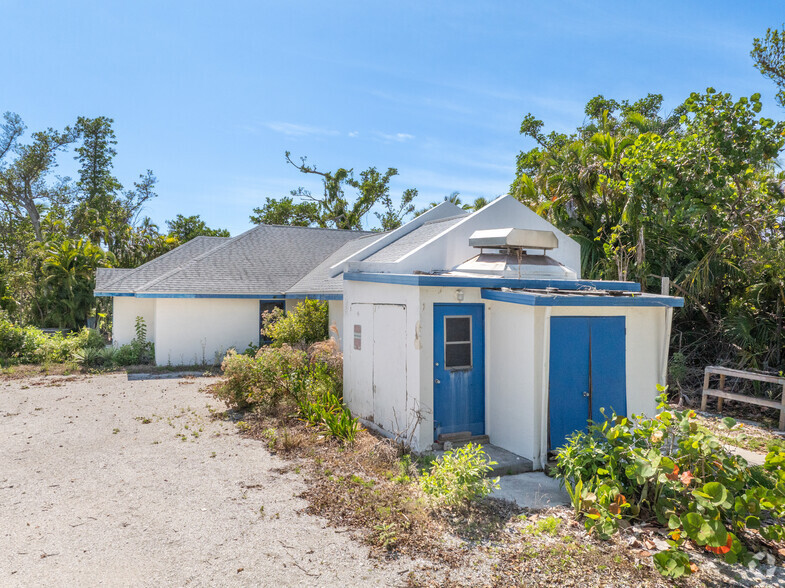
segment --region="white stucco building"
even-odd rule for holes
[[[624,414],[655,412],[656,385],[665,383],[672,308],[683,304],[680,298],[641,293],[638,283],[581,280],[579,245],[512,197],[503,196],[473,214],[445,202],[392,232],[370,233],[262,225],[234,238],[198,238],[135,270],[101,270],[97,276],[96,295],[114,297],[114,341],[120,345],[133,339],[135,316],[144,316],[159,364],[214,363],[231,347],[242,349],[250,342],[259,344],[260,312],[276,304],[289,309],[305,297],[329,301],[330,323],[337,327],[344,354],[344,399],[353,413],[389,434],[413,431],[413,445],[422,451],[446,437],[481,437],[542,467],[549,451],[558,447],[569,433],[585,428],[588,419],[602,419],[601,409]]]

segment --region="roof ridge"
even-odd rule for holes
[[[178,249],[189,244],[201,239],[212,239],[231,240],[233,237],[224,237],[200,235],[154,258],[135,268],[108,268],[111,269],[123,269],[128,270],[122,278],[125,279],[143,268],[149,264],[171,255]],[[119,281],[122,277],[118,276],[118,277],[103,286],[107,287]]]

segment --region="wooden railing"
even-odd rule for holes
[[[708,396],[717,397],[717,411],[721,413],[724,399],[733,400],[780,410],[779,429],[785,431],[785,377],[776,376],[768,374],[758,373],[715,366],[707,366],[705,371],[701,407],[702,412],[706,410]],[[725,391],[725,381],[726,377],[736,378],[759,381],[777,384],[782,387],[782,395],[779,401],[756,398],[740,394]],[[709,388],[711,374],[719,375],[719,385],[717,389]]]

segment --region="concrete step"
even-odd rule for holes
[[[506,450],[489,443],[487,436],[478,436],[460,443],[464,445],[469,442],[479,443],[483,446],[483,450],[491,461],[497,462],[487,474],[488,477],[514,475],[533,471],[533,463],[529,460]],[[434,455],[440,458],[444,453],[443,448],[439,448],[440,444],[434,443]],[[461,446],[453,442],[453,447]],[[478,440],[484,437],[484,440]]]
[[[482,445],[484,447],[490,444],[489,436],[483,435],[453,438],[452,439],[447,435],[443,435],[439,437],[439,441],[433,444],[433,449],[437,451],[441,451],[445,450],[445,443],[450,443],[453,449],[464,446],[470,443]]]
[[[488,473],[489,477],[498,476],[514,475],[533,471],[533,463],[529,460],[504,449],[491,445],[489,445],[483,448],[491,460],[498,463],[493,466],[493,470]]]

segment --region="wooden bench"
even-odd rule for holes
[[[716,366],[707,366],[705,370],[701,407],[702,412],[706,410],[708,396],[717,397],[717,411],[721,413],[724,399],[739,401],[780,410],[779,429],[785,431],[785,377],[739,370]],[[783,393],[780,401],[761,399],[725,391],[725,381],[726,377],[738,378],[778,384],[782,387]],[[719,386],[717,390],[709,387],[711,374],[719,375]]]

